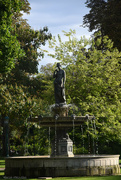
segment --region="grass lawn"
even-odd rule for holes
[[[4,159],[0,159],[0,168],[5,168],[5,160]]]
[[[53,180],[98,180],[96,179],[101,180],[121,180],[121,175],[117,176],[105,176],[101,177],[103,176],[99,177],[100,176],[92,177],[67,177],[57,178],[53,178]],[[8,180],[8,178],[3,178],[4,174],[3,172],[0,172],[0,180],[5,179],[3,180]],[[39,180],[37,179],[22,179],[25,180]],[[10,179],[9,177],[9,180],[13,180],[13,178]],[[22,180],[18,178],[17,178],[17,180]]]
[[[96,179],[101,180],[121,180],[121,175],[116,175],[118,176],[103,176],[99,177],[101,176],[95,177],[68,177],[56,178],[52,178],[55,180],[98,180]],[[5,168],[5,163],[4,159],[0,158],[0,168]],[[0,171],[0,180],[5,179],[3,180],[8,180],[8,178],[3,178],[4,176],[4,171]],[[22,179],[24,180],[39,180],[37,179]],[[10,179],[9,177],[9,180],[13,180],[13,178]],[[17,180],[21,180],[21,179],[17,178]],[[121,163],[121,160],[118,162]]]

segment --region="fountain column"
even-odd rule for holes
[[[61,156],[72,157],[74,156],[73,151],[73,142],[70,138],[67,132],[68,132],[68,127],[64,127],[63,124],[61,127],[56,126],[56,124],[58,120],[59,117],[63,118],[64,117],[68,117],[68,115],[69,105],[66,105],[66,104],[62,106],[57,106],[55,105],[52,109],[53,115],[55,119],[55,138],[53,142],[52,143],[52,151],[51,156]]]

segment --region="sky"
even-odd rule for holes
[[[76,30],[76,35],[78,38],[85,35],[87,38],[91,35],[90,31],[89,33],[87,28],[80,27],[83,23],[83,16],[89,12],[89,9],[86,7],[85,2],[87,0],[28,0],[30,4],[31,9],[29,15],[24,14],[23,18],[28,19],[28,22],[31,27],[35,30],[38,30],[46,26],[48,27],[49,31],[53,36],[57,36],[59,33],[61,36],[62,40],[65,40],[63,39],[64,37],[62,31],[63,30],[67,32],[69,32],[70,29],[75,30]],[[57,60],[52,59],[49,57],[45,55],[44,59],[41,60],[39,64],[39,68],[42,66],[40,65],[45,65],[48,63],[53,63]],[[48,50],[48,45],[47,45],[43,48]]]

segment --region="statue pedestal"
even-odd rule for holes
[[[64,138],[59,141],[58,144],[58,151],[60,156],[74,157],[73,150],[73,144],[72,140],[68,137],[68,139]]]
[[[56,105],[52,106],[52,110],[51,108],[53,116],[59,115],[61,117],[67,117],[68,115],[68,113],[70,105],[65,104],[61,103],[62,104],[54,104]]]
[[[55,139],[52,143],[52,152],[51,156],[59,156],[74,157],[73,150],[73,142],[69,137],[68,132],[67,134],[68,128],[66,127],[56,127],[56,124],[58,120],[58,117],[64,118],[62,117],[68,117],[68,113],[70,105],[64,104],[58,104],[60,105],[55,105],[52,109],[53,115],[55,118],[55,135],[56,133]]]

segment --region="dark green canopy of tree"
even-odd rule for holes
[[[22,18],[23,12],[29,14],[29,12],[31,8],[29,3],[28,0],[21,0],[20,3],[19,11],[15,11],[17,10],[13,8],[10,10],[12,11],[11,18],[11,22],[10,24],[12,28],[11,33],[14,38],[16,34],[16,40],[19,44],[19,47],[23,50],[24,54],[24,56],[19,56],[13,64],[14,68],[8,73],[5,76],[1,74],[0,77],[1,95],[1,105],[0,114],[4,115],[8,115],[11,116],[11,114],[9,108],[14,109],[14,99],[10,97],[19,96],[19,100],[22,101],[23,97],[22,97],[24,93],[26,101],[34,101],[31,99],[35,96],[37,97],[39,93],[40,94],[42,87],[43,89],[41,79],[36,78],[35,73],[38,73],[38,65],[39,61],[43,56],[43,52],[40,51],[42,50],[38,50],[41,45],[45,45],[46,41],[51,38],[51,34],[49,33],[48,32],[48,28],[44,26],[41,30],[36,30],[32,29],[25,19]],[[9,4],[7,0],[2,4],[6,6],[7,8]],[[5,98],[4,97],[4,91],[8,92],[9,95]],[[32,107],[30,102],[30,106],[28,108],[28,112],[30,115],[30,110]],[[22,104],[19,101],[18,105],[16,102],[16,108],[20,108],[19,104]],[[13,91],[11,96],[11,89],[16,89],[16,91]],[[18,1],[13,0],[13,6],[16,2],[20,2]],[[7,28],[9,24],[9,20],[7,25],[6,23]],[[16,111],[14,110],[13,110],[15,115]],[[23,93],[19,93],[20,90]],[[2,92],[2,89],[6,89],[4,90]],[[21,114],[22,116],[22,112],[21,110]],[[25,118],[29,115],[23,117],[25,117]],[[6,47],[5,43],[4,44]],[[33,100],[36,101],[35,99]]]
[[[89,28],[89,31],[101,31],[102,33],[102,35],[108,35],[110,39],[114,42],[114,46],[118,48],[119,51],[121,51],[121,1],[119,0],[87,0],[86,2],[86,6],[91,9],[90,10],[89,13],[84,16],[83,21],[83,25]]]
[[[16,13],[20,12],[20,9],[22,5],[22,2],[19,0],[14,1],[4,0],[0,0],[0,73],[6,73],[10,71],[14,66],[17,59],[23,56],[23,52],[20,47],[19,41],[18,41],[15,33],[13,36],[12,31],[13,31],[12,22],[13,11]]]
[[[29,79],[29,75],[31,75],[37,73],[38,73],[38,69],[39,59],[40,61],[42,57],[43,59],[44,54],[39,50],[40,46],[44,46],[47,40],[51,38],[52,34],[48,32],[48,28],[46,27],[40,28],[40,30],[35,30],[28,24],[27,20],[22,18],[23,13],[14,13],[13,16],[13,24],[12,24],[14,28],[13,34],[17,34],[17,38],[20,44],[21,49],[25,52],[25,56],[18,59],[16,63],[15,62],[15,67],[9,76],[9,80],[12,84],[14,83],[26,85],[28,86],[28,84],[26,84],[26,79]],[[29,14],[31,8],[29,3],[28,0],[23,0],[24,4],[21,8],[22,12]]]
[[[13,137],[12,133],[15,129],[19,135],[22,128],[23,131],[23,125],[25,128],[26,121],[29,116],[35,113],[36,115],[41,112],[41,108],[42,102],[40,96],[42,87],[41,79],[37,79],[35,75],[38,71],[38,67],[39,61],[45,55],[39,50],[40,46],[45,45],[46,41],[51,38],[51,34],[48,31],[47,27],[40,28],[40,30],[35,30],[28,24],[26,19],[23,19],[23,12],[29,14],[31,9],[30,4],[27,0],[11,0],[0,1],[0,17],[1,18],[0,34],[1,39],[0,40],[0,87],[1,91],[0,92],[0,134],[2,134],[3,143],[4,145],[4,138],[5,136],[3,128],[4,120],[5,116],[9,116],[10,130],[11,137]],[[3,155],[5,155],[5,148],[3,144]]]

